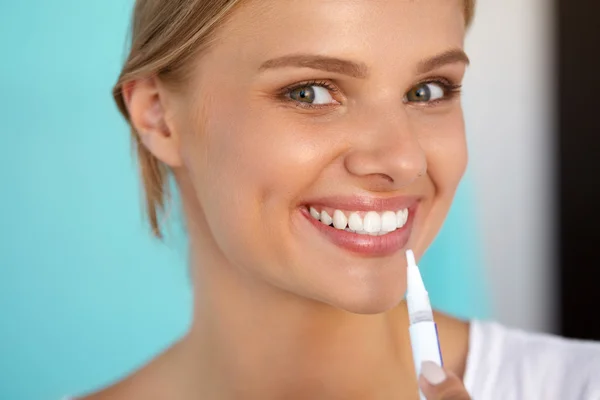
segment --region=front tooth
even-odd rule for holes
[[[350,214],[348,221],[348,226],[351,230],[356,231],[362,231],[363,229],[363,220],[358,213],[354,212]]]
[[[396,213],[396,220],[397,228],[402,228],[405,224],[407,219],[404,211],[408,211],[406,210],[401,210]]]
[[[342,230],[346,228],[348,222],[347,218],[343,212],[339,210],[335,210],[333,216],[333,224],[336,229],[338,229]]]
[[[326,225],[331,225],[333,221],[332,217],[325,211],[322,211],[320,217],[321,222],[325,224]]]
[[[317,220],[321,219],[320,218],[320,214],[314,207],[310,207],[310,215]]]
[[[391,232],[397,229],[397,216],[395,212],[391,211],[387,211],[383,213],[381,220],[381,231],[386,232]]]
[[[365,215],[364,220],[364,230],[369,233],[375,233],[380,231],[381,229],[381,219],[380,215],[376,212],[372,211],[370,211]]]

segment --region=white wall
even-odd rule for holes
[[[553,66],[554,37],[552,22],[552,3],[545,0],[478,0],[475,22],[468,35],[466,48],[472,62],[465,81],[464,103],[471,158],[469,170],[474,183],[478,207],[478,219],[482,229],[487,273],[489,279],[495,319],[506,324],[532,330],[554,331],[556,324],[556,293],[554,289],[553,264],[554,260],[553,245],[554,214],[552,197],[554,124],[553,117],[553,92],[555,85]]]

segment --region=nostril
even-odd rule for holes
[[[359,178],[362,183],[363,187],[371,191],[376,192],[385,192],[391,190],[396,183],[394,179],[389,175],[381,173],[375,173]]]
[[[386,174],[380,173],[376,174],[374,174],[378,176],[383,180],[384,180],[388,183],[394,183],[394,179],[390,176]]]

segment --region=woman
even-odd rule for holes
[[[156,235],[160,236],[160,215],[165,206],[167,176],[172,173],[182,198],[190,241],[190,261],[195,297],[194,321],[187,336],[134,375],[88,399],[418,399],[419,386],[429,399],[600,399],[600,348],[596,345],[514,332],[493,324],[462,321],[436,314],[445,368],[424,363],[421,377],[415,376],[408,333],[408,315],[403,299],[406,287],[404,250],[411,248],[421,257],[443,223],[468,160],[459,92],[468,59],[463,50],[464,34],[473,14],[473,0],[277,0],[138,0],[135,9],[131,52],[113,94],[133,131],[146,192],[149,217]]]

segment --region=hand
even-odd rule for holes
[[[434,363],[429,361],[424,361],[421,367],[421,374],[419,378],[419,385],[427,400],[471,400],[470,396],[466,390],[461,379],[451,372],[443,369]]]

